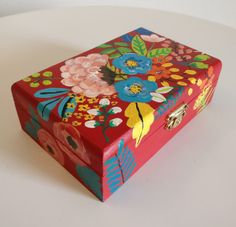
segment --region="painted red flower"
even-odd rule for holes
[[[80,158],[88,164],[90,164],[90,160],[83,143],[79,132],[76,128],[69,124],[66,124],[62,122],[58,122],[53,124],[53,130],[55,137],[62,143],[58,143],[61,149],[66,153],[67,153],[70,158],[74,160],[71,161],[78,162],[75,160],[78,160],[76,156]],[[73,153],[73,154],[70,153],[74,152]]]
[[[64,165],[64,157],[62,152],[58,146],[56,141],[51,134],[47,132],[47,131],[41,128],[41,130],[40,128],[37,134],[39,139],[39,141],[40,145],[46,150],[49,155],[50,155],[62,165]]]
[[[161,66],[153,65],[151,70],[148,73],[148,75],[151,75],[155,77],[157,81],[158,80],[164,78],[169,78],[170,76],[170,71],[166,69],[167,68]]]

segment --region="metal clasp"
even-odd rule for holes
[[[189,106],[185,103],[183,104],[170,114],[169,115],[167,118],[166,128],[169,130],[170,130],[177,127],[182,121],[184,116],[186,115],[186,111],[188,107]]]

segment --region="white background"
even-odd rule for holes
[[[130,6],[152,8],[168,11],[176,12],[202,18],[220,23],[236,28],[236,0],[0,0],[0,16],[8,15],[10,14],[21,13],[27,11],[39,9],[52,8],[69,6],[82,5],[113,5]]]

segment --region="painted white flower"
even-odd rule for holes
[[[110,121],[109,123],[110,127],[115,127],[119,126],[122,122],[122,119],[118,118],[115,118],[111,120]]]
[[[108,112],[110,114],[114,114],[122,112],[122,109],[120,107],[114,106],[116,107],[112,107]]]
[[[161,42],[165,40],[167,38],[161,37],[155,34],[150,34],[152,35],[141,35],[141,38],[146,41],[151,42]]]
[[[94,120],[90,120],[85,122],[85,126],[89,128],[94,128],[100,125],[100,123]]]
[[[89,109],[87,112],[92,115],[96,116],[101,115],[101,112],[97,109]]]
[[[162,94],[164,94],[169,92],[174,88],[169,86],[165,86],[163,87],[158,88],[155,92],[152,92],[150,93],[152,97],[152,100],[156,102],[161,103],[167,100],[166,99]]]
[[[105,98],[104,98],[100,100],[99,103],[101,106],[108,106],[110,103],[109,99]]]

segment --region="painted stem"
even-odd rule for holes
[[[123,172],[121,165],[120,160],[117,154],[115,156],[117,157],[118,163],[119,168],[121,172],[122,181],[124,184],[125,180]]]

